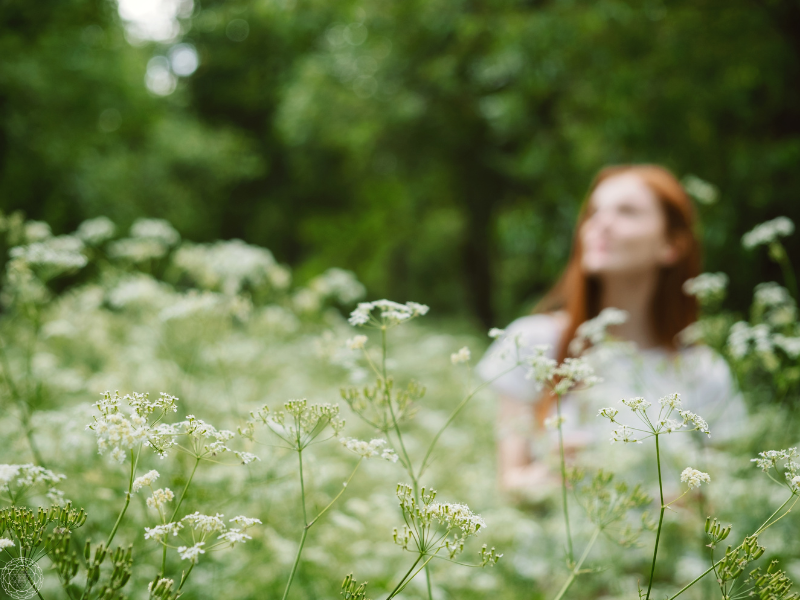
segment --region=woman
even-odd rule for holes
[[[614,338],[628,342],[628,351],[603,352],[591,347],[585,355],[604,382],[588,390],[572,393],[563,399],[565,445],[572,454],[588,448],[594,452],[581,452],[581,464],[609,467],[611,461],[615,471],[649,471],[637,463],[638,453],[622,444],[596,451],[611,438],[608,421],[596,417],[599,408],[618,405],[620,399],[641,396],[655,404],[658,398],[674,392],[681,393],[685,407],[705,417],[716,440],[732,435],[745,414],[741,399],[733,391],[730,372],[724,361],[705,345],[681,346],[678,334],[697,319],[696,299],[683,293],[683,284],[700,271],[700,246],[694,234],[695,209],[679,182],[664,168],[653,165],[626,165],[604,168],[595,178],[578,219],[571,258],[561,279],[532,315],[515,320],[492,346],[476,368],[483,379],[491,381],[514,364],[511,357],[500,351],[513,337],[519,336],[522,357],[541,344],[550,345],[550,356],[560,361],[570,355],[570,345],[580,325],[610,307],[627,312],[626,320],[607,329]],[[507,490],[535,490],[558,479],[547,459],[553,452],[554,435],[543,432],[541,425],[554,409],[552,396],[538,392],[534,383],[526,378],[523,366],[494,380],[492,386],[500,395],[498,443],[501,486]]]

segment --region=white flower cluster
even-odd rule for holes
[[[180,234],[167,220],[151,218],[138,218],[132,225],[130,231],[131,237],[153,239],[158,241],[168,246],[172,246],[176,244],[180,241]]]
[[[6,538],[0,538],[0,550],[3,550],[8,548],[15,547],[15,543],[10,539]]]
[[[723,298],[729,281],[728,277],[725,273],[720,272],[716,273],[703,273],[694,278],[686,280],[683,285],[683,290],[687,295],[694,296],[702,303],[720,300]]]
[[[451,360],[452,364],[456,365],[457,364],[466,363],[470,361],[471,355],[470,351],[468,347],[464,346],[458,352],[451,354]]]
[[[170,534],[177,536],[180,530],[184,528],[182,522],[172,522],[174,523],[169,523],[158,525],[152,528],[145,527],[145,539],[153,539],[158,541],[162,541]]]
[[[713,204],[717,201],[719,193],[717,188],[712,184],[694,175],[690,174],[684,177],[681,182],[686,192],[702,204],[709,205]]]
[[[353,272],[337,268],[330,268],[322,274],[311,280],[308,284],[308,289],[324,299],[330,298],[342,304],[349,304],[363,298],[366,293],[366,288],[358,280],[356,276]]]
[[[198,542],[192,546],[179,546],[177,550],[181,559],[191,561],[192,563],[196,563],[200,554],[206,553],[202,548],[205,544],[205,542]]]
[[[350,325],[361,326],[369,324],[379,327],[396,325],[426,314],[429,310],[428,306],[414,302],[407,302],[403,304],[384,299],[371,302],[360,302],[349,318]],[[373,315],[374,309],[378,309],[379,319]]]
[[[562,395],[579,386],[586,388],[602,381],[602,379],[594,375],[594,370],[584,358],[568,358],[560,365],[546,354],[550,350],[550,346],[541,345],[534,347],[534,353],[523,360],[527,369],[526,378],[535,380],[539,385],[547,385],[556,395]]]
[[[151,486],[157,480],[160,475],[158,471],[152,470],[144,475],[137,478],[133,481],[132,488],[132,492],[135,493],[139,491],[142,487]]]
[[[265,248],[250,245],[238,239],[226,241],[218,241],[213,244],[200,244],[184,243],[176,252],[172,259],[173,264],[205,289],[220,291],[227,295],[237,294],[246,286],[257,288],[268,286],[281,290],[286,289],[291,281],[290,271],[277,263],[272,253]]]
[[[705,473],[687,466],[681,473],[680,481],[688,484],[689,489],[699,488],[702,483],[710,483],[710,477],[708,473]]]
[[[137,263],[160,258],[168,252],[169,248],[177,244],[180,240],[180,234],[164,219],[139,219],[133,223],[130,232],[130,237],[114,241],[108,245],[108,253],[110,257],[122,259]]]
[[[367,336],[363,335],[357,335],[352,338],[348,339],[346,343],[347,347],[351,350],[359,350],[364,348],[368,340]]]
[[[188,523],[194,531],[200,534],[200,541],[189,547],[183,545],[177,549],[182,559],[196,562],[199,555],[206,552],[202,548],[205,544],[206,537],[214,533],[218,533],[217,539],[222,543],[208,549],[213,549],[221,545],[233,547],[237,543],[244,543],[252,537],[244,532],[249,528],[262,523],[260,519],[241,516],[234,517],[228,521],[238,526],[228,529],[222,519],[223,515],[218,513],[212,516],[195,512],[184,517],[178,522],[159,525],[153,528],[145,528],[145,539],[154,539],[161,542],[170,534],[177,536],[179,531],[184,527],[184,521]]]
[[[14,464],[0,464],[0,489],[8,490],[12,483],[21,487],[28,487],[38,483],[55,484],[66,479],[66,475],[62,474],[57,474],[40,466],[29,463],[20,465]]]
[[[234,451],[234,454],[241,460],[242,464],[248,464],[256,460],[260,461],[261,459],[256,455],[252,453],[241,451]]]
[[[767,245],[775,241],[779,238],[791,235],[795,230],[794,224],[788,217],[779,217],[777,218],[760,224],[744,235],[742,239],[742,243],[745,248],[750,249],[760,245]]]
[[[385,439],[374,439],[368,442],[353,438],[346,438],[342,437],[339,441],[349,450],[365,458],[379,457],[390,462],[397,462],[398,457],[394,450],[386,447],[387,443]]]
[[[551,429],[556,429],[562,425],[566,422],[566,418],[563,416],[552,416],[545,419],[544,424],[545,427]]]
[[[433,502],[437,491],[422,489],[420,495],[423,504],[418,505],[413,494],[413,488],[406,484],[398,484],[397,494],[402,510],[414,524],[427,528],[435,521],[449,530],[459,529],[464,538],[476,535],[478,531],[486,526],[484,520],[478,515],[472,512],[467,505],[463,504]]]
[[[784,475],[791,490],[795,493],[800,493],[800,462],[800,454],[797,447],[793,447],[783,450],[776,450],[764,451],[759,453],[759,458],[751,459],[751,462],[755,462],[757,466],[767,473],[773,468],[779,470],[779,461],[784,461]]]
[[[330,424],[336,436],[344,428],[344,421],[338,418],[339,406],[327,403],[309,405],[306,399],[288,400],[284,405],[285,411],[270,413],[268,407],[263,407],[257,415],[253,412],[253,417],[259,417],[275,433],[290,444],[304,446],[320,433],[323,428]]]
[[[616,418],[620,411],[610,407],[600,409],[597,416],[605,418],[619,427],[613,431],[611,442],[613,443],[617,441],[641,443],[640,439],[636,438],[634,432],[640,432],[646,437],[666,433],[672,433],[682,430],[688,432],[697,431],[710,435],[707,423],[698,415],[690,411],[681,409],[681,399],[680,394],[674,393],[661,398],[658,402],[660,407],[658,417],[652,420],[646,413],[651,403],[640,397],[628,399],[622,399],[621,403],[628,407],[642,422],[644,429],[633,427],[620,423]],[[676,410],[680,416],[681,420],[670,419],[670,415]]]
[[[505,334],[505,330],[504,329],[496,328],[491,328],[488,333],[488,336],[493,339],[495,339],[499,338]]]
[[[602,310],[597,317],[588,320],[578,326],[574,338],[570,343],[569,349],[570,353],[576,356],[583,352],[587,346],[600,344],[608,339],[608,335],[607,330],[609,326],[619,325],[627,321],[629,315],[626,311],[610,307]]]
[[[38,242],[46,239],[52,237],[52,231],[50,226],[47,222],[41,221],[31,220],[24,223],[24,237],[26,242],[29,243]]]
[[[64,236],[52,237],[23,246],[17,246],[9,249],[9,257],[25,263],[32,266],[41,268],[48,278],[63,273],[77,270],[85,267],[88,261],[83,252],[84,244],[78,237],[65,235]]]
[[[777,360],[774,355],[775,349],[780,349],[793,359],[800,357],[800,336],[796,337],[788,336],[778,333],[773,334],[769,326],[763,323],[751,326],[747,322],[741,321],[734,324],[730,330],[727,342],[727,348],[733,358],[740,360],[747,356],[752,349],[764,360],[769,364],[777,365]]]
[[[216,531],[225,531],[226,527],[222,519],[223,515],[218,513],[214,516],[206,515],[197,512],[184,516],[182,521],[187,521],[195,530],[205,534],[212,533]]]
[[[84,243],[95,246],[101,244],[114,236],[116,229],[115,224],[108,218],[104,216],[86,220],[81,223],[76,232],[77,237],[81,239]]]
[[[613,431],[611,439],[611,443],[619,441],[627,443],[637,443],[641,444],[643,442],[640,440],[635,438],[634,430],[626,425],[622,425]]]
[[[125,461],[127,451],[142,443],[153,448],[158,455],[163,458],[169,448],[176,443],[170,438],[176,433],[173,426],[161,424],[154,427],[148,424],[147,416],[158,410],[163,413],[177,410],[175,397],[162,393],[157,401],[149,402],[149,395],[136,393],[121,398],[118,391],[112,396],[110,392],[105,391],[101,400],[94,404],[101,413],[99,417],[94,417],[94,422],[86,426],[97,436],[98,452],[102,454],[109,452],[112,458],[121,463]],[[123,399],[133,409],[127,418],[120,411]]]
[[[152,496],[146,500],[146,503],[149,508],[153,508],[160,509],[160,507],[174,499],[174,494],[168,487],[163,489],[158,489],[154,490]]]

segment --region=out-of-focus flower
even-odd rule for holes
[[[452,364],[456,365],[457,364],[469,362],[471,355],[470,351],[468,347],[464,346],[458,352],[451,354],[451,360]]]
[[[793,222],[788,218],[784,216],[759,224],[743,236],[742,241],[744,248],[751,249],[760,245],[766,245],[778,240],[781,237],[785,237],[791,235],[794,231],[795,227]]]

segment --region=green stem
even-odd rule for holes
[[[798,295],[798,289],[793,267],[784,246],[779,242],[777,241],[773,243],[776,244],[780,247],[779,257],[777,261],[781,268],[787,288],[796,301],[800,301],[800,297]]]
[[[129,479],[129,486],[126,495],[125,503],[105,544],[106,548],[110,548],[111,543],[126,512],[131,499],[132,487],[136,466],[138,462],[139,454],[141,450],[141,446],[140,446],[135,458],[134,457],[132,448],[130,451],[131,459],[131,471]]]
[[[195,463],[189,478],[184,487],[178,502],[170,518],[169,523],[173,522],[181,506],[193,477],[200,462],[200,456],[195,456]],[[166,561],[167,547],[165,543],[162,553],[162,559],[161,576],[165,578],[166,570]]]
[[[651,568],[650,577],[646,598],[646,600],[649,600],[654,576],[654,572],[656,564],[657,554],[665,509],[663,494],[663,490],[661,469],[660,465],[659,434],[655,433],[655,438],[659,484],[661,506],[660,515]]]
[[[585,550],[577,563],[572,570],[569,577],[560,590],[554,600],[560,600],[568,590],[578,575],[580,568],[584,562],[597,539],[601,531],[601,527],[597,527],[589,541]]]
[[[514,366],[504,371],[495,377],[481,384],[465,397],[453,411],[443,426],[437,432],[427,450],[421,465],[418,475],[420,478],[429,465],[428,461],[440,437],[470,400],[479,392],[501,377],[512,371],[520,365],[516,364]]]
[[[301,500],[303,515],[303,519],[304,525],[296,557],[282,598],[285,600],[288,596],[289,591],[298,568],[307,535],[310,527],[316,519],[309,524],[307,517],[305,493],[302,454],[302,449],[298,449],[300,482],[301,490]],[[326,507],[318,517],[326,511],[328,507]]]
[[[569,521],[567,489],[566,480],[566,467],[561,417],[561,397],[558,393],[556,396],[558,430],[560,457],[560,461],[562,480],[562,502],[568,545],[568,555],[570,564],[574,563],[574,553]]]
[[[188,578],[195,564],[196,563],[192,563],[186,573],[182,575],[181,581],[177,591],[180,591],[184,584]]]
[[[363,456],[358,462],[356,466],[344,484],[339,492],[320,513],[309,522],[307,526],[309,528],[314,525],[316,521],[320,519],[324,514],[339,498],[343,494],[359,467],[363,460]]]
[[[391,397],[388,389],[387,372],[386,365],[387,347],[386,329],[384,325],[381,330],[382,352],[382,373],[384,389],[384,398],[389,408],[393,426],[403,455],[407,472],[412,480],[412,484],[415,492],[415,497],[417,494],[418,484],[410,458],[405,447],[400,429],[393,409]]]
[[[392,598],[399,592],[402,585],[423,557],[423,554],[420,554],[416,560],[409,569],[404,575],[399,582],[389,595],[386,600],[390,600]]]
[[[426,567],[424,570],[425,572],[427,589],[428,597],[429,600],[433,600],[432,594],[432,590],[430,572],[429,568]]]
[[[421,570],[427,570],[427,565],[432,559],[436,557],[436,553],[435,553],[431,555],[430,554],[428,559],[422,564],[416,572],[415,572],[409,577],[407,579],[397,591],[398,594],[403,591],[408,584],[418,575]]]

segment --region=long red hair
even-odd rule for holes
[[[598,280],[584,272],[582,265],[582,248],[580,230],[587,217],[587,210],[590,197],[599,184],[605,180],[621,174],[635,174],[652,190],[660,202],[666,218],[668,238],[679,250],[679,257],[672,265],[661,267],[650,310],[650,319],[660,345],[670,349],[677,349],[676,335],[697,319],[697,304],[695,298],[683,292],[683,282],[700,274],[702,258],[700,244],[695,234],[696,216],[694,205],[677,179],[670,171],[658,165],[637,164],[610,166],[602,169],[594,178],[579,212],[569,262],[557,283],[534,309],[535,313],[562,310],[568,315],[568,322],[557,348],[556,357],[560,362],[568,356],[568,347],[578,328],[583,322],[597,316],[600,311],[600,285]],[[536,412],[541,416],[546,416],[552,400],[544,397]]]

